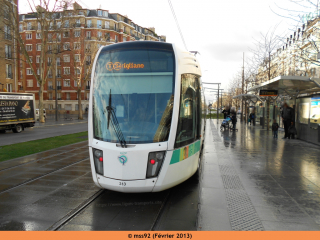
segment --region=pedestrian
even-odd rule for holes
[[[278,130],[279,126],[277,122],[276,123],[276,119],[274,119],[273,122],[272,126],[273,136],[274,138],[278,138]]]
[[[236,127],[237,119],[235,111],[234,113],[232,113],[231,121],[232,121],[233,126],[233,130],[236,130]]]
[[[250,122],[249,120],[251,126],[251,122],[252,123],[254,127],[255,125],[255,115],[254,111],[252,111],[249,116]]]
[[[225,109],[221,112],[224,114],[224,119],[228,118],[226,117],[230,115],[230,110],[227,106],[227,108],[223,108]]]
[[[288,138],[289,140],[289,136],[288,129],[292,121],[293,123],[294,121],[294,112],[293,108],[289,107],[286,102],[284,102],[283,107],[282,113],[283,125],[284,123],[285,136],[282,138],[284,139]]]
[[[291,124],[288,129],[288,133],[289,135],[288,139],[294,139],[296,134],[297,134],[297,131],[294,125],[294,122],[291,122]]]
[[[85,113],[89,112],[88,111],[88,107],[85,108]]]

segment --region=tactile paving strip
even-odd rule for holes
[[[245,190],[237,173],[235,169],[232,165],[228,158],[219,159],[219,166],[226,194],[226,198],[230,220],[232,230],[241,231],[263,231],[264,228],[248,195]],[[214,130],[212,135],[218,135]]]

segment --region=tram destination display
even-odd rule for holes
[[[260,96],[278,96],[278,90],[260,90],[259,95]]]

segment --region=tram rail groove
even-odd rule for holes
[[[76,208],[72,210],[66,215],[46,230],[47,231],[57,231],[66,224],[70,221],[75,217],[87,207],[97,198],[106,190],[103,189],[101,189],[98,191],[86,200],[83,202]]]
[[[15,168],[16,167],[17,167],[31,163],[33,163],[37,161],[43,160],[51,157],[58,156],[62,154],[70,152],[76,150],[74,149],[70,151],[67,151],[55,154],[48,156],[38,159],[33,160],[23,163],[12,166],[7,168],[1,169],[0,168],[0,172]],[[79,147],[78,150],[83,148],[87,148],[87,146],[82,146],[84,147]],[[41,153],[46,152],[46,151],[45,151],[44,151]],[[50,150],[46,150],[48,151],[52,151]],[[28,156],[34,155],[32,154]],[[13,160],[12,158],[11,160]],[[1,166],[1,162],[0,164]]]
[[[11,190],[22,186],[34,181],[51,174],[53,173],[61,170],[76,164],[83,161],[89,160],[88,156],[87,158],[85,158],[71,164],[69,164],[61,168],[53,170],[53,171],[47,173],[37,177],[30,179],[29,179],[26,181],[16,185],[12,187],[10,187],[2,191],[0,191],[0,194],[7,192]]]
[[[156,227],[159,223],[161,217],[168,202],[168,200],[171,194],[171,189],[169,189],[167,194],[158,212],[150,229],[150,231],[156,231]]]

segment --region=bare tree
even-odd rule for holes
[[[51,66],[50,62],[46,61],[50,53],[48,50],[48,44],[51,40],[54,34],[56,19],[60,17],[59,13],[67,8],[69,0],[40,0],[36,2],[33,0],[27,0],[31,11],[31,16],[37,20],[32,23],[27,21],[24,26],[19,25],[19,20],[7,1],[1,0],[0,5],[0,14],[7,15],[10,21],[10,22],[6,28],[0,30],[5,32],[9,29],[18,45],[20,54],[19,60],[25,61],[39,85],[39,108],[40,112],[39,121],[44,123],[43,106],[43,96],[44,86],[47,80]],[[32,49],[28,48],[23,38],[18,29],[23,30],[37,30],[37,34],[41,37],[41,41],[36,47],[40,53],[38,63],[31,60]]]

